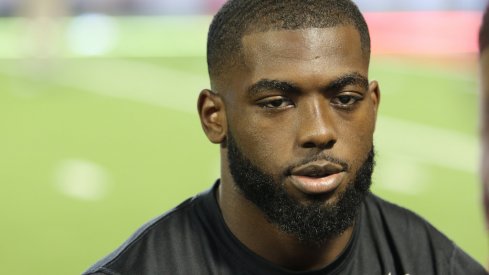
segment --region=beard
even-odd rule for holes
[[[329,239],[339,236],[354,223],[355,217],[365,197],[369,192],[373,170],[375,164],[373,145],[366,159],[357,172],[354,178],[334,203],[325,203],[323,198],[316,196],[309,196],[309,203],[303,204],[289,195],[283,183],[290,172],[296,165],[284,170],[278,181],[273,176],[263,171],[243,155],[230,132],[227,137],[228,159],[230,171],[238,190],[264,213],[267,220],[285,233],[295,236],[299,241],[310,244],[320,245]],[[302,162],[304,164],[315,160],[324,159],[341,165],[345,168],[349,169],[346,163],[331,157],[327,157],[316,155]]]

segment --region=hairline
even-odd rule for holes
[[[211,89],[216,92],[220,89],[218,88],[219,84],[216,84],[223,81],[229,73],[231,71],[242,68],[246,68],[247,66],[245,59],[243,41],[245,37],[251,35],[259,33],[273,32],[288,31],[301,31],[313,29],[326,29],[342,27],[353,27],[358,35],[360,42],[360,48],[368,65],[370,61],[371,49],[370,44],[366,46],[363,38],[362,40],[362,35],[361,31],[358,27],[353,20],[344,20],[343,22],[339,22],[334,25],[326,27],[309,27],[287,28],[283,28],[277,27],[273,25],[268,25],[267,28],[257,28],[257,26],[253,25],[249,27],[244,31],[239,40],[237,51],[234,55],[233,61],[231,61],[226,65],[227,69],[217,73],[215,72],[209,75],[210,79]]]

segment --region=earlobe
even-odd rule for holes
[[[205,133],[209,140],[213,143],[222,143],[225,139],[227,131],[227,127],[226,116],[224,107],[224,103],[220,95],[213,92],[209,90],[205,89],[200,92],[198,100],[198,111],[202,127]]]

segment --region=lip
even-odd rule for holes
[[[321,177],[314,177],[295,175],[291,175],[293,185],[300,191],[303,193],[311,195],[316,195],[328,193],[334,191],[340,184],[345,176],[345,172],[340,172]]]
[[[303,193],[311,195],[318,195],[328,193],[333,191],[341,184],[346,173],[342,166],[326,161],[320,161],[318,162],[310,163],[296,168],[291,171],[291,175],[292,183],[297,189]]]

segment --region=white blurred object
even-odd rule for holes
[[[376,169],[375,176],[375,183],[377,187],[387,190],[404,194],[415,195],[423,193],[430,183],[428,173],[424,166],[420,164],[414,159],[410,159],[404,156],[392,155],[380,156],[381,169]]]
[[[67,34],[68,46],[73,53],[83,56],[97,56],[105,54],[113,49],[117,42],[118,38],[118,27],[116,22],[109,16],[102,14],[83,14],[73,18],[69,24],[67,30]]]
[[[109,176],[104,168],[90,161],[77,159],[68,159],[70,160],[65,160],[59,163],[55,171],[55,187],[62,193],[70,197],[82,200],[101,200],[107,196],[110,188]]]

